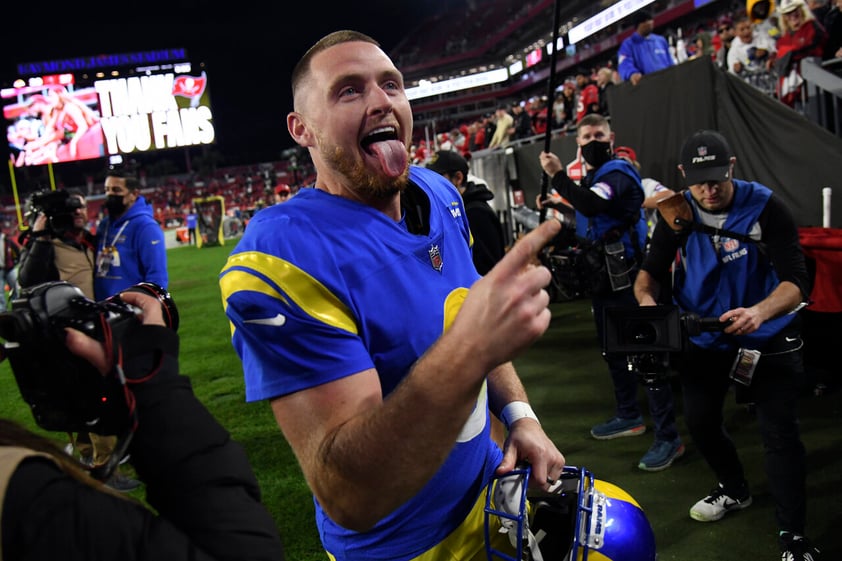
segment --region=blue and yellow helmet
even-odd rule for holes
[[[655,561],[656,553],[654,533],[642,508],[632,496],[616,485],[597,479],[587,469],[568,466],[550,492],[527,491],[530,471],[529,467],[520,468],[492,480],[489,485],[485,510],[486,549],[489,561],[535,561],[552,560],[575,561]],[[508,534],[513,555],[493,546],[492,529],[499,528],[498,532]]]

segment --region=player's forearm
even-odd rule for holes
[[[499,418],[502,410],[505,406],[514,401],[528,402],[527,395],[522,383],[518,376],[512,363],[508,362],[493,370],[488,376],[488,395],[489,407],[492,413]]]
[[[357,531],[367,530],[414,496],[425,486],[442,465],[457,441],[475,437],[486,421],[483,388],[484,372],[470,355],[459,351],[458,344],[443,338],[418,361],[402,384],[379,404],[357,415],[326,436],[310,461],[308,481],[323,508],[335,522]],[[478,400],[482,401],[482,407],[477,406]]]
[[[534,266],[538,252],[560,229],[558,222],[547,221],[522,238],[487,275],[472,284],[446,332],[417,361],[397,388],[383,399],[373,371],[359,373],[360,379],[339,380],[316,393],[303,396],[311,404],[322,402],[340,410],[333,413],[321,412],[323,433],[311,438],[311,424],[294,417],[273,404],[277,417],[299,427],[294,437],[299,457],[304,456],[308,478],[326,512],[340,524],[360,531],[369,528],[426,486],[457,443],[483,437],[487,424],[487,396],[483,386],[488,373],[515,358],[545,332],[550,322],[549,297],[543,288],[550,282],[548,269]],[[299,416],[313,416],[314,407],[297,409]],[[447,305],[458,306],[458,290]],[[479,446],[492,446],[491,440],[472,442]],[[319,473],[325,466],[329,471],[325,477]],[[326,508],[323,498],[332,501]]]

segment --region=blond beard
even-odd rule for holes
[[[328,144],[318,138],[319,150],[325,162],[337,172],[349,180],[351,188],[363,199],[387,200],[405,189],[408,183],[408,166],[399,177],[387,177],[380,174],[372,174],[365,166],[362,161],[349,157],[344,149],[338,146]]]

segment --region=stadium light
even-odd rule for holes
[[[575,44],[614,23],[625,18],[639,9],[654,2],[654,0],[623,0],[599,12],[581,23],[570,29],[568,36],[568,40],[570,44]]]
[[[552,55],[554,49],[553,48],[552,39],[546,43],[545,48],[548,56]],[[556,41],[556,48],[560,50],[564,48],[564,42],[563,37],[558,37]]]
[[[504,68],[502,68],[437,82],[433,82],[426,80],[420,80],[418,86],[406,89],[406,94],[409,100],[413,100],[442,94],[474,88],[506,81],[509,77],[509,72]]]

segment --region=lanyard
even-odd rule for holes
[[[103,250],[107,247],[115,247],[117,241],[128,224],[131,220],[126,220],[120,228],[112,239],[110,246],[106,244],[107,236],[107,230],[105,236],[103,236]]]

